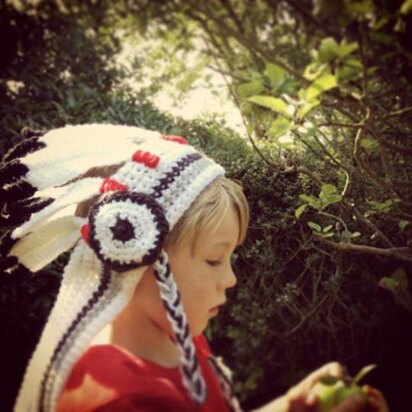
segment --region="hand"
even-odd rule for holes
[[[286,411],[291,412],[302,412],[315,410],[317,401],[316,395],[311,391],[314,386],[322,376],[328,375],[335,376],[342,379],[346,374],[345,368],[337,362],[332,362],[324,365],[310,374],[296,385],[289,390],[285,396],[288,406]],[[345,412],[344,408],[341,412]]]
[[[369,410],[375,412],[389,412],[389,407],[382,393],[378,390],[369,386],[370,385],[366,385],[362,387],[362,389],[365,393],[368,399],[368,402]]]

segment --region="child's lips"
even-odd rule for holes
[[[217,306],[209,310],[209,313],[211,317],[214,317],[218,315],[219,311],[219,307]]]

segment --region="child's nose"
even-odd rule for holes
[[[222,275],[222,276],[219,283],[220,289],[225,290],[231,288],[235,286],[237,282],[236,276],[231,265],[229,264],[228,266]]]

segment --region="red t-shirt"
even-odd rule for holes
[[[218,379],[209,366],[207,360],[211,353],[205,337],[200,334],[194,341],[207,389],[207,396],[206,401],[201,407],[197,407],[189,397],[182,383],[179,368],[166,368],[149,361],[137,357],[120,347],[112,345],[99,345],[89,348],[77,362],[70,375],[58,404],[57,412],[84,412],[88,411],[109,412],[155,412],[159,411],[182,412],[196,411],[209,412],[228,412],[228,408],[221,392]]]

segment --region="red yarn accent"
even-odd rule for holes
[[[107,178],[105,179],[104,179],[100,188],[100,193],[105,193],[111,191],[124,191],[128,189],[129,188],[125,185],[113,179]]]
[[[82,237],[86,244],[87,243],[88,245],[89,241],[89,233],[90,229],[88,224],[84,224],[81,228],[80,230],[81,234]]]
[[[161,138],[165,140],[175,142],[181,144],[188,144],[188,140],[180,136],[170,135],[162,135]]]
[[[132,159],[134,162],[141,163],[145,164],[148,167],[152,168],[156,168],[160,160],[160,157],[151,153],[146,151],[138,150],[133,154]]]

